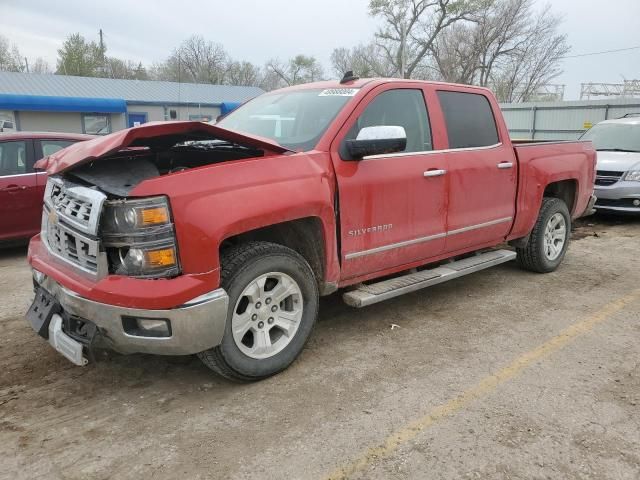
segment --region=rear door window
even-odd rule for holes
[[[489,146],[499,143],[496,122],[489,102],[485,95],[459,92],[438,91],[437,95],[444,114],[450,148],[469,148]]]
[[[28,173],[27,160],[27,145],[25,141],[10,141],[6,142],[0,142],[0,176],[18,175]]]
[[[39,140],[41,148],[42,158],[53,154],[62,149],[63,149],[72,144],[76,141],[66,140],[45,140]]]

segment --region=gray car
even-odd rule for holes
[[[597,200],[595,206],[596,210],[626,214],[640,214],[640,115],[629,115],[623,118],[600,122],[584,134],[580,139],[592,141],[597,152],[597,173],[595,185],[595,193]]]

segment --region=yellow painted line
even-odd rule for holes
[[[351,462],[338,468],[327,476],[325,480],[344,480],[368,467],[382,458],[389,457],[401,446],[413,440],[423,431],[438,421],[457,412],[473,401],[486,396],[492,392],[503,383],[513,378],[535,362],[561,349],[577,337],[588,332],[634,301],[640,299],[640,288],[606,305],[594,314],[565,328],[556,336],[534,349],[523,354],[517,358],[509,365],[496,373],[485,378],[471,388],[445,403],[438,406],[422,417],[410,423],[387,437],[382,444],[367,449]]]

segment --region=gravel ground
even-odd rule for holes
[[[319,323],[302,357],[287,371],[262,383],[234,385],[213,375],[193,357],[113,356],[83,368],[73,366],[34,333],[22,318],[32,294],[24,247],[0,250],[0,479],[97,479],[221,479],[298,479],[357,478],[366,479],[485,478],[508,479],[640,479],[640,270],[637,256],[640,245],[640,220],[591,217],[579,224],[565,262],[556,273],[545,275],[526,273],[508,264],[360,310],[350,309],[336,295],[322,300]]]

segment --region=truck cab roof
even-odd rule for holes
[[[338,80],[333,80],[314,82],[296,85],[277,90],[276,92],[309,89],[358,88],[366,88],[371,89],[378,86],[392,83],[397,84],[413,84],[438,85],[463,89],[473,89],[493,95],[490,89],[484,87],[436,81],[394,78],[389,78],[374,77],[370,78],[358,78],[357,80],[349,81],[343,83]]]

